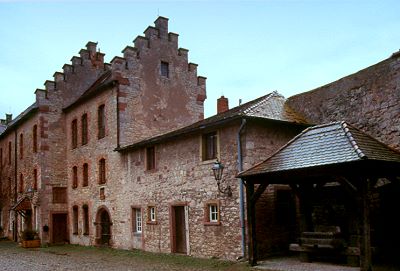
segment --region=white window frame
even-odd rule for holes
[[[135,227],[135,232],[140,233],[142,232],[142,214],[141,209],[137,208],[136,210],[135,208],[135,221],[136,221],[135,225],[136,229]]]
[[[154,222],[156,221],[156,207],[154,206],[150,206],[149,209],[149,221]]]
[[[218,218],[219,214],[218,205],[216,204],[209,204],[209,222],[217,223],[218,222]]]

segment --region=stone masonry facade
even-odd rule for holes
[[[0,134],[0,224],[4,236],[19,241],[22,230],[29,229],[37,230],[42,243],[68,243],[84,245],[103,245],[125,249],[140,249],[153,252],[180,253],[201,257],[213,257],[232,259],[245,256],[246,224],[243,208],[246,202],[241,193],[241,182],[236,175],[269,157],[310,124],[345,119],[392,147],[399,149],[400,75],[398,53],[380,63],[321,88],[286,99],[275,92],[230,110],[226,97],[220,97],[217,116],[204,119],[204,102],[206,98],[206,78],[197,75],[197,64],[188,62],[188,49],[178,48],[178,35],[168,31],[168,19],[160,16],[144,33],[122,51],[123,57],[114,57],[109,64],[104,62],[104,54],[97,51],[97,43],[90,42],[59,72],[54,73],[54,80],[45,82],[45,88],[36,90],[36,102],[15,119],[2,120]],[[290,189],[282,184],[267,188],[256,207],[256,212],[264,217],[257,231],[261,255],[272,255],[284,250],[292,239],[295,223],[278,214],[282,199],[290,202],[292,210],[296,213],[296,200],[286,193]],[[230,186],[232,196],[218,189],[211,169],[217,160],[224,165],[222,187]]]

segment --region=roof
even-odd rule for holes
[[[112,75],[111,71],[107,71],[100,75],[99,77],[87,90],[74,101],[70,104],[62,109],[64,110],[62,111],[67,111],[71,109],[73,107],[89,99],[93,96],[98,94],[100,90],[108,89],[107,88],[107,87],[114,84],[116,82],[112,79]]]
[[[244,117],[249,118],[255,118],[259,119],[280,121],[306,125],[306,121],[300,116],[295,113],[290,107],[285,104],[286,99],[281,95],[275,91],[266,95],[221,113],[200,121],[188,126],[165,133],[137,142],[127,146],[117,148],[116,151],[125,151],[129,150],[150,144],[154,144],[161,141],[181,136],[200,130]]]
[[[238,177],[243,177],[257,175],[267,173],[280,172],[297,169],[301,169],[366,160],[378,161],[395,162],[400,163],[400,153],[345,122],[336,122],[328,124],[321,125],[308,128],[301,133],[289,142],[274,154],[264,161],[245,171],[239,174]]]
[[[24,120],[30,116],[30,115],[38,110],[38,106],[35,101],[35,103],[34,103],[26,109],[8,124],[2,132],[0,129],[0,138],[5,135]]]
[[[20,211],[28,210],[32,209],[31,204],[31,200],[27,197],[22,197],[15,205],[11,207],[11,210]]]

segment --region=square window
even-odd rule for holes
[[[212,200],[207,202],[206,201],[205,208],[204,225],[220,225],[220,205],[218,200]]]
[[[218,139],[217,132],[210,132],[212,133],[203,134],[202,137],[202,160],[204,161],[209,160],[216,159],[218,155]]]
[[[167,62],[161,62],[161,75],[165,77],[169,78],[169,63]]]
[[[67,189],[64,187],[53,187],[52,191],[53,197],[53,203],[67,203]]]

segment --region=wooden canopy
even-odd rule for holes
[[[400,153],[394,150],[345,122],[336,122],[329,124],[317,126],[306,129],[266,160],[243,172],[238,175],[246,184],[247,219],[248,223],[249,238],[248,249],[250,265],[257,265],[257,243],[255,231],[255,204],[269,184],[288,184],[300,198],[306,199],[310,188],[319,186],[331,181],[339,182],[355,200],[360,215],[358,219],[361,228],[360,257],[360,271],[372,270],[371,257],[370,224],[370,212],[369,207],[371,190],[375,185],[379,178],[385,178],[391,181],[397,181],[400,175]]]

